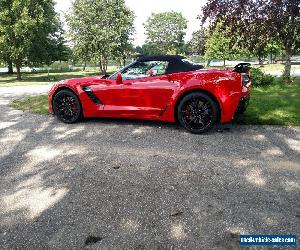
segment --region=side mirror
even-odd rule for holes
[[[123,83],[122,74],[121,73],[117,73],[116,78],[116,84],[122,84]]]

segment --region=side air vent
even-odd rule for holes
[[[90,87],[82,87],[82,89],[95,104],[99,106],[104,104],[96,97],[96,96]]]

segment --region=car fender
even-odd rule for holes
[[[200,91],[204,92],[208,94],[215,99],[220,110],[220,118],[221,122],[226,122],[232,119],[240,98],[241,87],[240,78],[239,74],[236,73],[220,71],[221,72],[205,72],[197,74],[194,74],[194,76],[186,79],[186,81],[181,86],[173,95],[162,118],[171,121],[176,121],[176,112],[177,106],[182,97],[187,94],[194,91]]]

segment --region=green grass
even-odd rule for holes
[[[15,100],[10,103],[10,106],[16,109],[22,110],[23,111],[27,111],[39,114],[47,114],[49,113],[48,108],[48,96],[46,95],[37,95],[39,96],[27,97],[29,98]]]
[[[48,76],[48,72],[23,73],[22,74],[22,80],[17,82],[16,78],[16,74],[10,75],[3,73],[0,74],[0,87],[22,86],[33,85],[40,85],[53,84],[57,82],[65,79],[74,78],[78,78],[82,77],[95,75],[99,75],[98,71],[94,69],[86,71],[84,71],[58,72],[50,72]],[[116,67],[110,67],[108,68],[109,72],[113,72],[116,71]]]
[[[283,125],[290,126],[288,125],[300,126],[300,78],[296,78],[293,84],[289,85],[285,85],[281,83],[278,83],[275,85],[267,87],[261,87],[253,88],[251,93],[251,97],[250,104],[246,112],[242,115],[237,118],[237,123],[248,124],[258,124],[279,125]]]
[[[58,81],[70,78],[77,78],[91,75],[95,75],[98,73],[94,72],[87,72],[80,71],[76,72],[68,72],[50,73],[48,76],[48,73],[23,73],[22,76],[22,80],[17,82],[16,78],[16,74],[12,75],[2,74],[0,76],[0,87],[20,86],[35,85],[39,85],[52,84],[58,82]]]
[[[265,65],[262,67],[258,66],[258,65],[254,67],[257,67],[264,71],[264,72],[268,73],[268,71],[271,71],[278,70],[283,72],[284,70],[284,65],[282,64],[267,64],[269,65]],[[300,69],[300,65],[292,65],[291,70],[292,72],[296,70],[299,70]]]
[[[250,104],[246,112],[237,118],[237,122],[241,124],[259,124],[295,126],[300,126],[300,78],[297,78],[292,85],[286,85],[277,82],[277,84],[269,87],[258,87],[252,89]],[[31,97],[24,99],[16,100],[11,103],[11,107],[25,111],[28,111],[40,114],[48,114],[48,106],[47,95],[38,95],[40,96]]]

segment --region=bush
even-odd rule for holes
[[[275,79],[272,75],[268,74],[266,74],[261,70],[257,68],[252,68],[250,69],[251,79],[252,85],[256,87],[261,86],[267,86],[271,85],[275,83]]]
[[[50,67],[50,70],[53,71],[62,71],[60,72],[70,71],[69,67],[69,63],[67,62],[60,62],[56,61],[55,63],[54,61]]]

